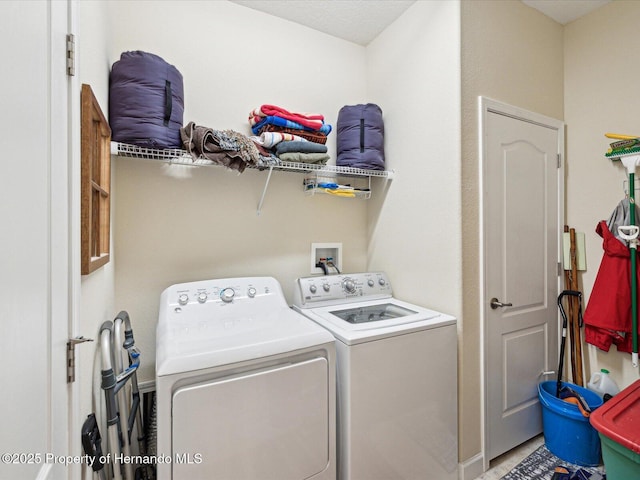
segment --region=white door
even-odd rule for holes
[[[553,379],[541,375],[545,371],[553,370],[557,359],[558,314],[557,309],[559,248],[561,235],[563,170],[560,166],[559,156],[564,142],[562,122],[481,98],[482,126],[483,281],[485,410],[485,463],[542,432],[541,413],[536,388],[541,381]]]
[[[69,231],[67,105],[68,80],[65,71],[65,36],[69,19],[67,1],[51,2],[42,0],[29,2],[19,1],[0,1],[0,38],[4,46],[1,50],[0,59],[3,66],[1,132],[3,156],[0,180],[0,219],[2,224],[0,238],[0,377],[2,381],[0,404],[2,431],[0,438],[0,479],[67,479],[69,470],[60,464],[55,464],[47,454],[69,455],[70,435],[79,433],[69,431],[68,390],[65,373],[65,353],[69,327]]]

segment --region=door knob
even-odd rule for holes
[[[510,303],[503,303],[501,302],[496,298],[495,297],[491,299],[490,304],[490,305],[492,309],[496,309],[500,307],[510,307],[514,304]]]

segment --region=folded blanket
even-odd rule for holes
[[[261,170],[271,166],[276,166],[281,164],[281,160],[275,155],[266,149],[262,145],[255,143],[260,155],[260,159],[257,163],[256,166]]]
[[[247,164],[257,164],[262,160],[255,143],[243,134],[230,130],[221,131],[197,125],[192,121],[180,129],[181,139],[186,150],[195,158],[206,158],[231,169],[243,172]]]
[[[320,144],[304,140],[306,141],[299,142],[301,141],[290,141],[282,142],[276,145],[276,153],[279,155],[283,153],[291,152],[312,153],[327,153],[328,149],[325,145]]]
[[[294,134],[312,142],[321,144],[325,144],[327,140],[327,136],[319,132],[303,131],[295,129],[290,129],[283,127],[275,126],[277,125],[266,124],[260,129],[260,133],[269,132],[277,132]]]
[[[277,116],[268,116],[263,118],[258,122],[251,126],[253,133],[257,135],[260,131],[261,127],[267,124],[271,124],[291,129],[296,129],[306,131],[310,131],[319,132],[328,135],[331,131],[332,127],[328,124],[324,124],[319,128],[311,128],[290,120]]]
[[[330,157],[328,154],[322,153],[306,153],[292,152],[288,152],[278,155],[280,160],[290,162],[300,163],[321,164],[326,164]]]
[[[251,125],[258,123],[262,118],[270,116],[277,116],[297,123],[314,130],[319,130],[324,123],[324,116],[320,114],[314,114],[290,112],[285,109],[284,108],[272,105],[262,105],[261,107],[257,108],[250,113],[249,120]]]
[[[250,138],[256,143],[266,148],[271,148],[275,146],[279,143],[285,141],[295,141],[308,142],[308,140],[296,135],[288,133],[278,132],[263,132],[258,136],[251,136]]]

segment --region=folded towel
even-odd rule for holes
[[[299,142],[301,141],[287,141],[276,144],[276,152],[278,155],[282,153],[292,152],[311,153],[327,153],[328,149],[325,145],[320,144],[304,140],[306,141]]]
[[[269,132],[273,132],[290,133],[301,137],[312,142],[322,144],[326,144],[327,139],[326,135],[319,132],[306,131],[302,131],[297,129],[291,129],[269,124],[267,124],[260,128],[260,133]]]
[[[319,128],[310,128],[293,121],[277,116],[269,116],[263,117],[260,121],[252,125],[252,132],[257,135],[265,124],[271,124],[291,129],[296,129],[306,131],[320,132],[326,135],[330,133],[332,129],[331,125],[324,124]]]
[[[243,134],[230,130],[221,131],[197,125],[192,121],[180,129],[181,139],[186,150],[195,158],[206,158],[234,170],[243,172],[247,164],[259,164],[261,157],[255,143]]]
[[[288,133],[278,132],[263,132],[258,136],[251,136],[250,138],[256,143],[266,148],[271,148],[275,146],[279,143],[285,141],[291,141],[308,142],[308,140],[296,135]]]
[[[254,110],[250,113],[249,120],[251,125],[258,123],[262,118],[270,116],[276,116],[293,121],[314,130],[319,130],[324,123],[324,116],[320,114],[298,113],[289,111],[281,107],[266,104]]]
[[[326,164],[330,157],[328,154],[322,153],[307,153],[291,152],[287,152],[277,156],[283,161],[299,163],[322,164]]]
[[[275,155],[270,151],[266,149],[261,145],[256,143],[256,146],[260,154],[260,158],[256,165],[260,170],[264,169],[271,166],[276,166],[281,164],[281,160]]]

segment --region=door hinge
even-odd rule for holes
[[[81,343],[88,342],[94,341],[91,339],[80,336],[80,337],[73,338],[68,340],[67,345],[66,364],[67,362],[67,383],[73,383],[75,380],[75,345]]]
[[[562,262],[558,262],[557,265],[557,275],[558,277],[562,276],[563,272],[563,269]]]
[[[559,152],[557,155],[557,168],[560,169],[562,165],[562,156]]]
[[[75,76],[75,38],[73,34],[67,34],[66,39],[66,67],[68,76]]]

